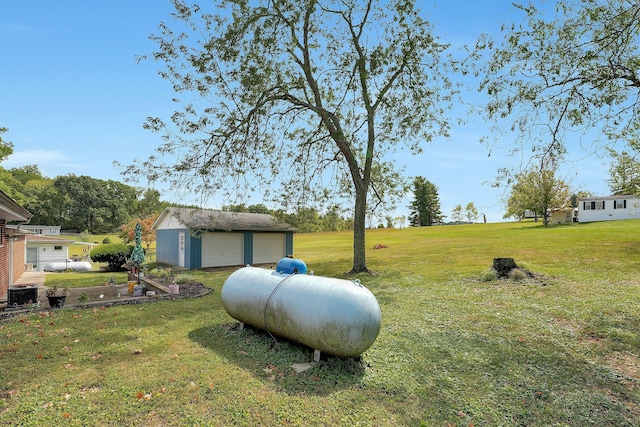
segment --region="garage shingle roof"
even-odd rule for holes
[[[268,214],[232,212],[206,209],[184,208],[167,208],[161,215],[156,222],[157,225],[166,215],[171,215],[178,219],[186,228],[200,230],[243,231],[282,232],[285,231],[295,231],[296,229],[290,225]]]

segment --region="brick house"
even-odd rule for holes
[[[33,215],[21,206],[0,189],[0,299],[5,299],[10,285],[24,272],[26,246],[25,235],[16,232],[16,228],[7,227],[7,223],[15,222],[22,223],[26,223],[31,219]]]

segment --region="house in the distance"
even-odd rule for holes
[[[30,230],[34,234],[48,236],[60,236],[61,232],[61,226],[36,225],[26,224],[20,227],[25,230]]]
[[[574,222],[575,214],[575,209],[571,207],[567,207],[563,208],[551,209],[549,213],[549,224],[565,224]]]
[[[48,264],[60,262],[67,262],[69,259],[69,248],[74,242],[70,240],[52,236],[47,236],[40,234],[28,234],[26,237],[26,266],[27,270],[32,269],[36,271],[45,271],[45,268]]]
[[[640,218],[640,200],[636,196],[628,195],[618,195],[614,196],[579,198],[577,199],[578,207],[578,222],[584,223],[586,222],[633,219]]]
[[[293,227],[268,214],[246,213],[187,208],[166,208],[151,228],[156,231],[156,261],[189,269],[254,264],[265,264],[274,263],[286,256],[293,255]]]

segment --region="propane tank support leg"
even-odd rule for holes
[[[319,350],[314,350],[314,362],[319,362],[320,360],[321,355],[321,351]]]

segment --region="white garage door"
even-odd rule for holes
[[[276,262],[286,256],[285,237],[285,233],[254,233],[253,238],[253,263],[256,264],[271,263]]]
[[[244,264],[243,247],[243,233],[221,232],[210,232],[202,234],[202,267],[214,267],[240,265]]]

